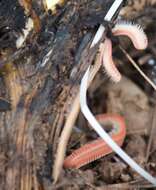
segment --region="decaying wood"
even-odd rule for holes
[[[96,27],[104,16],[112,1],[93,2],[89,0],[85,1],[77,1],[73,0],[68,3],[66,3],[63,8],[59,10],[59,13],[54,16],[46,16],[42,9],[38,13],[41,18],[41,31],[38,35],[38,40],[31,38],[27,42],[25,46],[29,46],[28,50],[14,59],[14,54],[16,50],[12,49],[7,52],[2,48],[2,60],[5,60],[5,63],[1,69],[1,75],[2,83],[1,87],[2,91],[0,92],[1,96],[9,98],[12,105],[11,111],[3,112],[0,113],[0,163],[1,167],[0,171],[1,179],[0,183],[2,189],[12,189],[29,190],[33,188],[37,190],[40,189],[46,189],[45,180],[51,185],[51,175],[56,148],[60,132],[68,114],[74,98],[70,96],[78,92],[80,81],[86,69],[93,59],[97,49],[92,50],[88,60],[84,61],[88,51],[88,47]],[[49,52],[47,61],[44,68],[42,64],[45,59],[48,52]],[[13,59],[9,59],[11,55]],[[39,5],[34,3],[37,7]],[[84,38],[88,40],[83,41]]]
[[[56,152],[56,157],[54,165],[53,174],[54,181],[55,183],[58,179],[60,173],[63,166],[63,161],[65,157],[66,148],[72,131],[73,126],[76,121],[78,114],[80,110],[80,104],[79,97],[80,95],[78,91],[76,95],[75,96],[73,103],[71,107],[71,109],[65,123],[64,127],[62,131],[58,145],[57,154]],[[88,83],[88,87],[89,87],[99,69],[100,69],[102,62],[102,53],[103,49],[101,48],[99,48],[99,55],[98,55],[93,67],[91,69],[90,75]],[[67,102],[68,104],[68,101]]]

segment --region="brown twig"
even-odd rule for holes
[[[150,152],[152,144],[153,138],[155,134],[156,128],[156,116],[155,118],[156,112],[156,105],[155,105],[153,110],[151,126],[150,134],[147,147],[146,156],[145,161],[147,164],[150,154]]]
[[[150,79],[139,67],[129,54],[128,54],[124,48],[121,47],[123,46],[119,46],[119,47],[124,54],[132,64],[135,68],[147,82],[152,86],[155,91],[156,91],[156,86]]]

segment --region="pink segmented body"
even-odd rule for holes
[[[136,49],[141,50],[146,48],[148,44],[148,40],[146,35],[143,30],[139,25],[130,23],[128,22],[121,22],[117,24],[116,24],[114,28],[113,27],[112,32],[114,36],[118,36],[122,35],[126,36],[130,38],[133,44]],[[112,43],[110,39],[106,38],[103,44],[103,65],[107,74],[112,80],[114,82],[119,82],[121,79],[121,75],[117,68],[116,67],[112,57]]]
[[[86,144],[80,148],[76,150],[70,155],[65,159],[64,163],[64,167],[67,168],[79,168],[106,155],[107,155],[112,152],[112,149],[100,138],[96,139],[98,140],[94,140]],[[104,124],[110,124],[112,125],[112,129],[110,135],[115,142],[120,146],[122,145],[126,134],[126,128],[125,123],[123,118],[117,115],[105,114],[101,114],[96,116],[97,119],[101,125]]]
[[[107,76],[110,76],[113,82],[119,82],[121,79],[121,75],[117,68],[116,67],[114,61],[113,63],[112,52],[112,43],[110,39],[106,38],[104,43],[103,46],[104,46],[103,49],[104,49],[103,54],[103,65],[105,69],[107,74],[109,75]]]

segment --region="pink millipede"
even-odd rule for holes
[[[147,36],[146,35],[143,30],[139,25],[130,23],[131,22],[120,22],[119,24],[118,22],[112,30],[113,35],[116,36],[124,35],[130,38],[132,42],[136,49],[141,50],[146,48],[148,44]],[[113,82],[119,82],[121,78],[121,74],[120,73],[116,67],[113,61],[112,54],[112,43],[110,39],[106,38],[103,44],[103,65],[106,71],[106,72],[111,78]]]
[[[134,24],[130,22],[120,21],[122,22],[117,23],[113,29],[112,30],[113,35],[115,36],[119,36],[123,35],[129,37],[131,40],[135,48],[139,50],[142,50],[146,48],[148,44],[148,40],[146,35],[140,25],[136,24]]]
[[[64,160],[64,167],[67,168],[79,168],[87,164],[112,152],[112,150],[100,137],[99,139],[91,141],[80,148],[76,150]],[[126,134],[126,128],[124,120],[121,116],[108,114],[101,114],[96,116],[97,120],[99,121],[101,125],[107,124],[112,125],[112,129],[110,134],[114,141],[120,146],[122,145]]]
[[[64,160],[64,167],[67,168],[80,168],[80,167],[112,152],[112,150],[103,140],[99,138],[99,139],[92,141],[89,143],[76,150]],[[127,22],[121,22],[116,24],[114,28],[112,30],[113,35],[115,36],[124,35],[129,37],[133,43],[136,49],[144,49],[147,47],[148,41],[146,36],[142,29],[139,25],[135,25],[131,23]],[[110,135],[116,143],[120,146],[121,146],[124,140],[126,133],[126,129],[124,120],[122,117],[115,115],[101,114],[96,117],[98,121],[102,124],[109,122],[112,124],[113,129]],[[107,73],[111,78],[114,82],[119,82],[121,78],[120,72],[117,69],[113,61],[112,54],[112,43],[110,39],[106,38],[103,44],[101,44],[101,49],[103,49],[102,55],[103,59],[102,61],[104,66]]]
[[[106,38],[103,45],[104,46],[103,49],[104,49],[103,54],[103,60],[102,62],[107,74],[109,75],[107,76],[110,76],[113,82],[119,82],[121,79],[121,75],[117,68],[116,67],[113,61],[112,54],[112,43],[110,39]]]

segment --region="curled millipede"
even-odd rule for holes
[[[103,43],[104,48],[102,49],[104,49],[103,54],[103,65],[105,69],[108,76],[110,76],[113,82],[119,82],[121,79],[121,75],[117,68],[116,67],[114,61],[113,63],[112,54],[112,43],[110,39],[106,38],[104,44]]]
[[[114,28],[112,30],[113,35],[116,36],[124,35],[130,38],[135,48],[139,50],[145,49],[147,47],[148,43],[147,37],[142,28],[137,24],[132,24],[131,22],[121,21],[120,22],[116,24]],[[119,82],[121,79],[121,75],[117,68],[116,67],[112,57],[112,43],[110,39],[106,38],[103,44],[104,48],[103,53],[103,65],[106,71],[106,72],[113,82]]]
[[[122,21],[118,22],[112,30],[113,35],[115,36],[119,36],[123,35],[129,37],[131,40],[135,48],[139,50],[143,50],[143,49],[147,48],[148,42],[147,36],[146,35],[143,30],[141,26],[137,24],[133,24],[132,22],[131,22]]]
[[[94,140],[88,143],[80,148],[76,150],[64,160],[64,167],[67,168],[79,168],[87,164],[112,152],[112,149],[100,138],[96,140]],[[124,119],[121,117],[116,115],[102,114],[101,114],[96,116],[97,120],[102,124],[112,124],[112,130],[110,134],[114,141],[120,146],[122,145],[126,134],[126,129]]]

